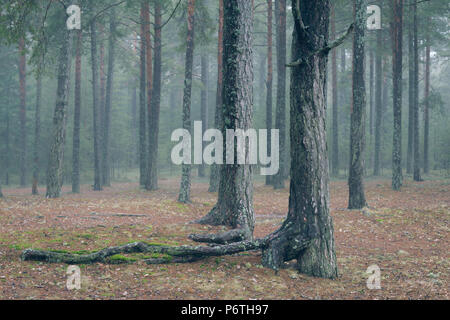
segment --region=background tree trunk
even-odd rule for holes
[[[393,124],[394,128],[393,132],[392,177],[392,186],[393,190],[400,190],[403,181],[402,172],[401,161],[402,143],[401,139],[402,135],[401,131],[402,105],[402,34],[403,12],[403,0],[393,0],[392,46],[393,50],[392,64],[393,66],[393,111],[394,117]]]
[[[414,27],[413,12],[412,3],[417,0],[409,0],[408,5],[409,8],[407,17],[408,19],[408,85],[408,139],[406,165],[406,173],[410,175],[413,171],[414,130],[414,44],[414,40],[413,31]]]
[[[202,137],[208,126],[208,86],[209,78],[208,80],[209,68],[209,60],[207,54],[202,54],[201,59],[201,80],[202,84],[201,95],[201,108],[200,112],[201,114],[202,128],[203,132],[202,133]],[[198,168],[198,177],[205,177],[206,164],[201,164]]]
[[[413,117],[414,121],[413,138],[414,144],[413,148],[414,158],[413,173],[414,177],[414,181],[422,181],[420,170],[420,154],[419,127],[419,63],[418,40],[418,23],[417,8],[417,4],[414,0],[413,7],[413,23],[414,27],[413,30],[413,48],[414,56],[413,54],[414,62],[414,115]]]
[[[218,39],[218,56],[217,60],[218,72],[217,87],[216,100],[215,117],[214,122],[215,128],[221,128],[222,110],[222,100],[223,78],[223,38],[224,16],[223,0],[219,0],[219,16]],[[218,164],[214,164],[211,166],[210,181],[209,188],[209,192],[217,192],[218,190],[219,184],[220,168]]]
[[[382,30],[376,30],[376,38],[377,44],[375,62],[375,131],[374,162],[374,176],[379,176],[380,174],[381,138],[381,124],[383,112],[382,99],[382,79],[383,75],[382,60],[383,41],[382,36]]]
[[[157,173],[158,163],[158,149],[159,123],[160,111],[162,64],[162,31],[161,27],[162,23],[161,5],[160,0],[156,0],[154,3],[155,8],[154,41],[154,63],[152,91],[149,130],[149,159],[148,168],[149,180],[146,190],[154,190],[158,189],[158,177]]]
[[[70,31],[66,30],[65,25],[67,15],[61,15],[63,19],[61,22],[61,28],[64,28],[59,55],[58,68],[58,79],[56,101],[53,120],[53,140],[50,149],[47,173],[47,183],[46,198],[56,198],[60,196],[62,181],[63,159],[66,134],[66,111],[68,103],[70,68],[71,59],[72,37]]]
[[[273,184],[275,189],[284,189],[284,180],[287,175],[286,168],[286,87],[286,8],[286,0],[276,0],[276,28],[277,37],[276,35],[277,43],[277,95],[276,118],[275,128],[279,130],[279,158],[280,164],[278,173],[273,178]]]
[[[188,0],[188,22],[186,54],[185,69],[184,94],[183,97],[183,128],[190,132],[191,126],[190,110],[191,108],[192,78],[193,57],[194,49],[194,22],[195,0]],[[182,164],[182,174],[180,186],[180,190],[178,200],[183,203],[190,202],[191,171],[191,164]]]
[[[73,166],[72,170],[72,193],[80,193],[80,135],[81,103],[81,70],[82,40],[82,32],[80,29],[77,33],[76,53],[75,66],[75,86],[74,117],[73,140],[73,145],[72,162]]]
[[[365,56],[364,51],[364,47],[366,22],[365,18],[366,6],[366,0],[354,0],[354,6],[355,28],[353,44],[353,62],[352,91],[351,125],[350,136],[350,159],[348,185],[349,185],[349,200],[348,209],[362,209],[366,204],[363,179],[364,171],[365,128],[365,117],[366,103],[364,61]]]
[[[423,166],[425,175],[429,173],[429,109],[430,107],[429,102],[430,80],[430,33],[428,28],[427,31],[425,43],[426,45],[425,54],[425,83],[424,102],[425,100],[424,109],[424,162]]]
[[[35,133],[34,142],[33,171],[32,194],[37,195],[38,194],[39,172],[39,161],[40,139],[40,128],[41,124],[40,117],[41,104],[42,90],[42,77],[41,70],[39,70],[37,75],[36,94],[35,118]]]
[[[333,176],[339,176],[339,131],[338,127],[339,121],[338,114],[338,93],[337,74],[336,47],[331,53],[332,85],[332,166],[331,164]],[[332,5],[331,10],[331,40],[336,40],[336,32],[335,9],[335,5]]]
[[[26,184],[26,154],[27,150],[26,139],[26,56],[25,39],[20,37],[19,42],[19,72],[20,94],[20,140],[19,138],[20,150],[19,158],[20,166],[20,186],[25,188]]]
[[[293,13],[295,22],[294,27],[292,47],[292,59],[296,61],[301,58],[307,57],[305,63],[291,68],[291,117],[290,126],[291,148],[291,176],[289,206],[287,218],[280,229],[274,233],[268,248],[263,250],[263,265],[277,269],[285,261],[297,259],[299,271],[309,275],[327,278],[334,278],[338,275],[334,244],[333,225],[329,210],[329,183],[328,162],[326,140],[326,78],[327,56],[320,54],[314,54],[315,50],[325,46],[328,38],[329,17],[330,11],[328,0],[311,1],[307,0],[300,0],[301,19],[299,15],[300,10],[296,10],[296,0],[292,0]],[[306,240],[310,241],[306,247],[302,245]],[[309,26],[306,30],[303,25]]]
[[[142,0],[141,2],[140,19],[141,23],[140,46],[140,74],[139,109],[139,151],[140,185],[144,186],[146,181],[147,175],[147,136],[146,121],[147,123],[146,96],[147,85],[146,78],[146,55],[145,32],[145,3],[148,1]]]
[[[266,92],[266,129],[268,130],[267,135],[267,151],[269,155],[271,152],[271,142],[272,116],[272,99],[273,75],[272,52],[272,0],[267,0],[267,69]],[[272,176],[268,175],[265,178],[265,185],[272,185]]]

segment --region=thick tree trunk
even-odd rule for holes
[[[287,175],[286,168],[286,98],[286,22],[286,0],[276,0],[276,29],[277,37],[276,35],[277,43],[277,93],[276,118],[275,129],[279,129],[279,161],[280,161],[278,173],[274,176],[272,182],[275,189],[284,189],[284,180]]]
[[[110,25],[108,45],[108,66],[106,84],[106,89],[105,98],[103,131],[102,152],[102,166],[103,186],[111,186],[110,167],[109,145],[110,135],[111,111],[113,88],[114,73],[115,55],[115,47],[116,19],[115,10],[113,7],[110,14]]]
[[[75,81],[74,122],[73,135],[72,172],[72,193],[80,193],[80,142],[81,100],[81,79],[82,37],[82,32],[80,29],[77,33],[76,53],[75,66]]]
[[[183,119],[182,124],[184,129],[190,132],[191,126],[191,119],[190,115],[191,111],[192,76],[194,45],[194,22],[195,0],[188,0],[188,21],[186,54],[185,67],[184,93],[183,96]],[[191,174],[191,164],[182,164],[182,174],[178,201],[185,203],[190,202]]]
[[[427,30],[426,40],[425,59],[425,83],[424,102],[425,100],[424,109],[424,165],[423,163],[424,169],[424,173],[427,174],[429,173],[429,113],[430,107],[429,102],[430,80],[430,39],[429,30]]]
[[[25,42],[25,38],[19,38],[19,72],[20,94],[20,137],[19,141],[20,147],[19,159],[20,175],[20,186],[25,188],[26,182],[26,153],[27,149],[26,140],[26,63]]]
[[[143,0],[141,3],[140,18],[141,22],[140,45],[140,78],[139,101],[139,153],[140,183],[141,186],[144,186],[146,181],[147,175],[146,173],[147,169],[147,132],[146,125],[147,121],[146,116],[147,116],[146,105],[146,91],[147,87],[146,76],[146,53],[145,30],[145,2],[148,2]]]
[[[62,33],[61,45],[59,55],[58,78],[56,102],[53,119],[53,129],[52,140],[50,149],[47,173],[47,183],[46,198],[56,198],[60,196],[62,181],[63,159],[66,134],[66,114],[67,110],[69,89],[70,67],[71,59],[72,37],[71,32],[65,28],[65,24],[67,17],[66,15],[61,15],[62,19],[61,23]]]
[[[92,70],[92,79],[93,101],[93,130],[94,152],[94,181],[93,190],[98,191],[102,190],[101,178],[101,174],[100,143],[100,138],[101,133],[100,128],[100,118],[99,91],[98,87],[99,81],[99,75],[97,51],[97,43],[96,22],[94,18],[90,23],[91,39],[91,48]]]
[[[253,109],[253,100],[252,89],[253,77],[252,44],[253,40],[252,35],[253,13],[251,1],[243,0],[224,0],[224,57],[223,89],[222,93],[223,99],[223,110],[222,133],[225,138],[227,129],[239,129],[246,130],[252,127]],[[231,241],[246,239],[252,239],[254,226],[252,166],[248,164],[237,164],[236,148],[233,142],[234,152],[234,164],[221,165],[219,191],[217,204],[208,214],[197,222],[202,224],[223,225],[229,226],[236,229],[222,235],[226,239],[229,235]],[[226,156],[226,144],[224,140],[224,159]],[[246,151],[246,163],[248,163],[249,155]],[[238,233],[238,235],[230,236],[232,233]]]
[[[202,137],[208,125],[208,86],[209,62],[207,54],[202,54],[201,59],[201,80],[202,84],[201,95],[201,107],[200,114],[201,112],[202,130],[203,128]],[[198,177],[205,177],[206,164],[201,164],[198,168]]]
[[[223,0],[219,0],[219,16],[218,39],[218,59],[217,57],[218,73],[217,85],[216,102],[215,115],[214,122],[215,128],[221,128],[222,110],[222,100],[223,78],[223,35],[224,15]],[[217,192],[219,187],[220,166],[214,163],[211,167],[210,180],[209,188],[209,192]]]
[[[266,129],[268,130],[267,135],[267,151],[269,155],[271,152],[271,132],[273,120],[272,119],[272,95],[273,79],[272,46],[273,46],[272,41],[272,0],[267,0],[267,57],[267,69],[266,92]],[[265,180],[265,185],[272,185],[272,176],[268,175]]]
[[[333,176],[339,176],[339,130],[338,95],[337,72],[337,67],[336,50],[338,49],[333,49],[331,53],[332,54],[331,59],[332,83],[332,159],[331,163],[332,171]],[[336,36],[335,4],[331,6],[331,40],[335,40]]]
[[[403,12],[403,0],[393,0],[393,20],[392,41],[393,55],[392,59],[393,71],[393,112],[394,116],[393,123],[394,128],[393,133],[392,165],[392,186],[393,190],[399,190],[401,187],[403,182],[401,162],[402,143],[401,141],[402,95],[402,34]]]
[[[154,30],[155,34],[154,39],[154,59],[153,78],[150,114],[149,131],[149,156],[148,171],[149,177],[146,188],[148,190],[154,190],[158,189],[158,177],[157,173],[158,161],[157,163],[158,155],[158,146],[159,124],[160,111],[161,89],[162,58],[162,34],[161,26],[162,22],[161,5],[161,1],[155,1],[155,23]]]
[[[352,96],[351,120],[350,141],[350,158],[348,183],[349,187],[349,200],[348,209],[360,209],[366,206],[363,178],[364,172],[365,127],[365,117],[366,103],[364,61],[365,56],[364,52],[365,30],[365,18],[366,4],[365,0],[354,0],[355,31],[353,43],[353,57]]]
[[[414,42],[413,40],[414,64],[414,114],[413,118],[414,120],[413,139],[414,143],[413,150],[414,156],[413,175],[414,181],[422,181],[420,170],[420,160],[419,121],[419,63],[418,40],[418,23],[417,8],[417,4],[414,0],[413,7],[413,34]]]
[[[383,112],[382,99],[382,79],[383,75],[382,62],[382,53],[383,47],[382,30],[377,30],[376,39],[377,37],[377,44],[375,62],[375,131],[374,162],[374,176],[379,176],[380,174],[381,133],[381,124]]]
[[[35,119],[35,130],[34,145],[33,168],[32,195],[38,195],[39,171],[39,162],[40,140],[40,132],[41,128],[40,119],[41,101],[42,93],[42,75],[40,69],[38,75],[37,74],[36,93]]]
[[[280,229],[272,235],[272,239],[267,248],[263,250],[263,265],[277,269],[285,261],[297,259],[299,272],[319,277],[332,278],[337,277],[337,264],[335,254],[332,218],[329,213],[329,180],[326,138],[326,76],[327,56],[323,54],[314,54],[318,48],[325,47],[328,36],[328,30],[330,9],[328,0],[311,1],[307,0],[300,0],[300,9],[296,5],[297,0],[293,0],[292,5],[295,24],[294,28],[292,48],[292,60],[304,59],[305,63],[293,67],[291,73],[291,119],[290,124],[291,146],[291,174],[290,195],[288,216]],[[310,241],[308,246],[304,247],[305,241]]]

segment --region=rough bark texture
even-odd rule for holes
[[[157,161],[158,155],[158,146],[159,124],[160,111],[161,89],[162,57],[162,36],[161,21],[162,17],[161,10],[161,4],[159,0],[154,2],[155,25],[154,26],[154,60],[152,89],[149,127],[149,135],[148,178],[146,188],[148,190],[154,190],[158,189],[158,180],[157,169],[158,165]]]
[[[80,29],[77,33],[76,53],[75,66],[75,77],[74,118],[73,138],[72,167],[72,193],[80,193],[80,131],[81,109],[81,71],[82,63],[81,59],[82,51],[82,32]]]
[[[333,49],[331,53],[332,86],[332,159],[331,163],[332,171],[333,176],[339,176],[339,130],[338,95],[337,72],[337,66],[336,49]],[[336,5],[332,5],[331,12],[331,39],[335,41],[336,35],[335,7]]]
[[[98,67],[97,46],[97,37],[96,22],[94,18],[90,23],[91,49],[92,80],[93,102],[93,125],[94,157],[94,179],[93,190],[98,191],[102,190],[101,177],[100,141],[101,130],[100,121],[100,114],[99,93],[99,71]]]
[[[414,0],[413,7],[413,34],[414,42],[413,40],[414,76],[414,113],[413,117],[414,121],[413,138],[414,143],[413,150],[414,157],[413,174],[414,181],[422,181],[420,170],[420,154],[419,127],[419,63],[418,40],[418,23],[417,8],[417,4]]]
[[[71,32],[66,30],[65,25],[66,15],[60,15],[65,19],[61,21],[61,28],[65,29],[62,33],[61,45],[59,53],[58,70],[58,78],[55,111],[54,109],[52,139],[49,156],[49,159],[47,173],[47,183],[46,198],[56,198],[60,196],[62,181],[63,160],[65,140],[66,138],[66,115],[68,102],[69,84],[70,71],[72,40]]]
[[[269,155],[271,152],[271,132],[273,120],[272,117],[272,104],[273,96],[272,98],[273,76],[272,49],[273,44],[272,43],[272,0],[267,0],[267,57],[267,69],[266,92],[266,129],[268,130],[267,135],[267,151]],[[265,181],[265,185],[272,185],[272,176],[267,175]]]
[[[246,130],[252,127],[253,109],[253,100],[252,89],[253,77],[252,44],[253,40],[252,35],[253,13],[251,2],[244,0],[224,0],[224,61],[223,78],[223,111],[222,132],[225,138],[227,129],[241,129]],[[234,143],[234,164],[221,165],[218,200],[214,208],[204,217],[197,222],[202,224],[225,225],[237,229],[241,239],[252,239],[254,226],[252,168],[249,164],[237,164],[236,147]],[[224,140],[224,160],[226,155],[226,144]],[[246,151],[246,163],[248,163],[249,155]],[[230,231],[222,236],[228,237]]]
[[[218,39],[218,59],[217,57],[218,73],[217,85],[216,102],[215,115],[214,122],[215,128],[221,128],[222,108],[222,98],[223,76],[223,30],[224,18],[223,16],[224,12],[223,4],[223,0],[219,0],[219,16]],[[220,166],[217,164],[213,164],[211,167],[210,180],[209,188],[209,192],[217,192],[219,187]]]
[[[147,175],[146,173],[147,169],[147,133],[146,124],[147,120],[146,118],[147,114],[146,107],[146,91],[147,87],[146,76],[146,55],[145,32],[145,1],[141,1],[141,7],[140,18],[141,22],[140,39],[140,77],[139,100],[139,157],[140,179],[140,185],[144,187]]]
[[[102,152],[102,166],[103,186],[111,186],[110,167],[109,145],[110,137],[111,111],[113,89],[115,54],[115,48],[116,18],[115,9],[112,7],[110,15],[108,49],[108,66],[106,82],[106,89],[105,98],[103,131]]]
[[[284,189],[284,180],[287,175],[286,168],[286,90],[286,0],[276,0],[276,28],[277,50],[277,88],[276,111],[275,129],[279,129],[279,161],[280,161],[278,173],[273,178],[273,185],[275,189]]]
[[[365,56],[364,51],[364,45],[366,22],[365,18],[366,4],[366,0],[354,0],[355,32],[353,42],[353,57],[352,96],[350,139],[350,158],[348,183],[349,187],[349,198],[348,209],[360,209],[366,206],[363,177],[364,173],[365,126],[366,94],[365,90],[364,67],[364,60]]]
[[[326,139],[326,76],[327,54],[313,54],[327,46],[330,7],[327,0],[313,1],[303,0],[297,1],[293,0],[294,30],[292,48],[292,57],[294,61],[305,59],[305,63],[293,67],[291,73],[291,119],[290,123],[291,151],[291,177],[289,207],[288,216],[280,229],[273,234],[268,246],[263,252],[263,265],[278,269],[284,261],[297,259],[299,272],[319,277],[332,278],[337,277],[337,264],[335,254],[332,218],[329,213],[329,178]],[[308,245],[304,245],[307,241],[311,241]]]
[[[382,99],[382,79],[383,75],[382,64],[382,52],[383,48],[382,37],[382,30],[377,30],[376,38],[377,44],[375,62],[375,129],[374,131],[375,135],[374,158],[374,169],[373,173],[375,177],[380,175],[380,166],[381,144],[381,125],[383,112]]]
[[[40,167],[39,166],[39,161],[40,139],[41,123],[40,116],[41,108],[42,86],[42,73],[39,69],[36,81],[36,94],[35,117],[35,131],[34,140],[33,171],[32,192],[33,196],[38,194],[39,172]]]
[[[26,154],[27,150],[26,139],[26,61],[25,42],[25,38],[19,38],[19,79],[20,89],[19,87],[20,95],[20,134],[19,139],[20,151],[19,156],[20,178],[20,186],[25,188],[26,182]]]
[[[190,132],[191,126],[191,119],[190,115],[191,107],[192,81],[193,54],[194,52],[194,22],[195,0],[189,0],[188,5],[188,24],[186,53],[185,68],[184,95],[183,93],[183,128]],[[191,164],[182,164],[182,174],[180,186],[180,190],[178,200],[183,203],[190,202],[191,172]]]
[[[430,81],[430,39],[429,30],[427,29],[425,44],[426,45],[425,52],[425,78],[424,101],[425,101],[424,108],[424,156],[423,154],[424,159],[423,166],[425,175],[429,173],[429,107],[430,109],[429,103]]]
[[[403,0],[393,0],[392,46],[393,50],[392,64],[393,66],[393,113],[394,117],[393,124],[394,127],[393,134],[392,165],[392,186],[393,190],[399,190],[401,187],[403,182],[401,162],[401,158],[402,144],[401,140],[402,94],[402,33],[403,11]]]

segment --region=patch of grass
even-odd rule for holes
[[[117,254],[118,255],[114,255],[107,258],[108,262],[115,264],[128,263],[132,263],[137,261],[137,259],[132,257],[128,257],[123,255]]]

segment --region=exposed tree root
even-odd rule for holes
[[[242,241],[246,240],[248,236],[248,232],[243,229],[234,229],[218,234],[192,234],[188,237],[193,241],[206,243],[225,244]]]

